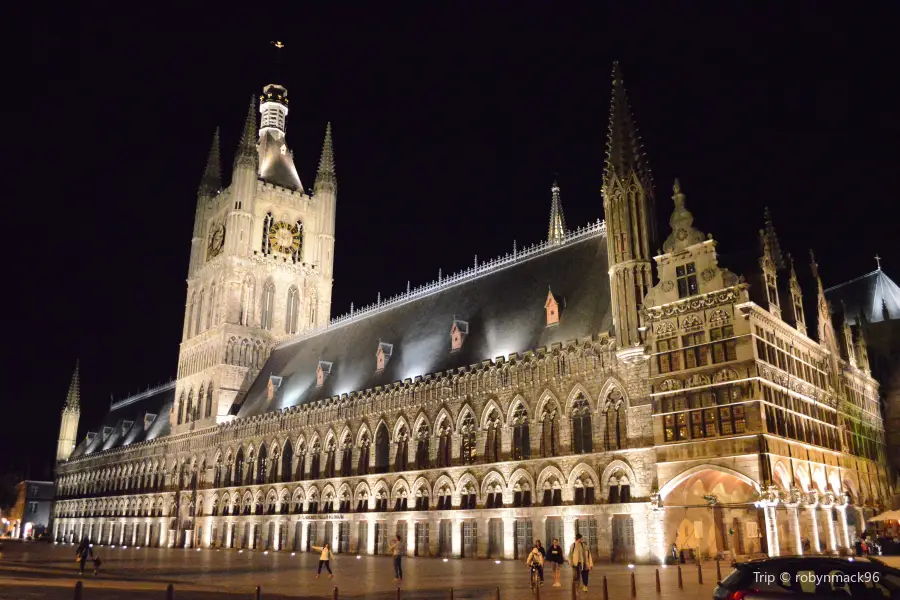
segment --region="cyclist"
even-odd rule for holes
[[[540,585],[543,585],[544,581],[543,569],[544,557],[540,541],[537,541],[525,561],[526,565],[537,570],[540,581]]]

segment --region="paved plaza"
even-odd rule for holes
[[[334,580],[324,575],[316,580],[317,553],[268,553],[250,551],[96,547],[103,561],[100,577],[95,577],[88,572],[84,577],[84,600],[97,600],[165,598],[165,587],[171,583],[175,589],[175,598],[208,599],[254,598],[256,586],[261,586],[263,599],[271,600],[289,598],[309,600],[331,600],[334,587],[338,587],[340,599],[395,599],[396,590],[391,557],[338,555],[333,562]],[[449,598],[449,588],[454,588],[454,599],[492,600],[498,586],[503,600],[530,597],[527,568],[521,562],[465,559],[404,559],[401,597],[405,600]],[[74,583],[78,580],[74,546],[37,543],[6,542],[0,556],[0,599],[52,600],[73,598]],[[711,599],[716,579],[715,563],[706,563],[703,570],[703,584],[699,584],[696,565],[683,566],[684,591],[678,590],[676,568],[660,569],[662,593],[655,592],[655,567],[638,565],[634,568],[638,598],[657,599]],[[607,575],[610,599],[630,598],[630,569],[625,565],[599,565],[592,571],[589,593],[579,593],[579,599],[602,599],[602,576]],[[553,580],[549,575],[540,597],[550,600],[572,598],[569,587],[570,568],[564,567],[562,589],[549,587]],[[723,576],[731,570],[722,564]]]

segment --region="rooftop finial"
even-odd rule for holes
[[[777,269],[785,269],[785,265],[784,256],[782,252],[772,220],[771,214],[768,205],[764,210],[764,231],[765,241],[768,245],[771,258]]]
[[[76,360],[76,364],[72,376],[67,395],[66,403],[64,408],[67,410],[76,410],[80,411],[80,360]]]
[[[704,234],[693,227],[693,216],[685,206],[685,197],[680,182],[677,178],[673,185],[673,195],[674,209],[669,221],[672,232],[663,244],[663,250],[667,253],[674,252],[704,241]]]
[[[256,117],[257,107],[257,102],[255,97],[251,95],[247,114],[240,142],[235,157],[235,166],[246,164],[255,166],[258,160],[257,147],[258,134]]]
[[[317,193],[321,189],[328,189],[335,192],[337,186],[335,167],[331,123],[327,122],[325,136],[314,188]]]
[[[562,243],[565,239],[566,227],[560,196],[560,187],[555,179],[551,187],[552,198],[548,234],[548,242],[552,244],[557,244]]]
[[[874,258],[875,258],[877,265],[877,270],[880,271],[881,271],[881,259],[880,255],[876,254]]]
[[[221,179],[220,152],[220,132],[219,127],[216,127],[205,170],[201,180],[200,189],[200,193],[205,195],[212,196],[216,195],[222,188]]]

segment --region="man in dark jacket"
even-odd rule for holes
[[[80,543],[76,551],[76,559],[79,561],[80,571],[79,575],[83,575],[85,564],[89,555],[93,558],[93,551],[90,543],[87,537],[85,536]]]

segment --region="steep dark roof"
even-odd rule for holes
[[[266,131],[259,141],[259,177],[265,181],[294,191],[303,190],[291,153],[287,149],[282,153],[282,148],[286,143],[285,139],[276,139],[272,131]]]
[[[825,293],[834,311],[840,311],[843,305],[846,316],[850,324],[855,324],[857,319],[874,323],[886,320],[900,320],[900,287],[879,268],[868,274],[827,289]]]
[[[90,441],[86,436],[74,449],[71,458],[75,458],[107,449],[126,446],[134,443],[153,439],[170,433],[169,413],[174,403],[175,391],[175,383],[171,382],[114,403],[98,427],[89,427],[89,430],[97,434]],[[149,423],[145,423],[146,415],[155,415]]]
[[[250,416],[429,374],[446,371],[492,359],[598,333],[611,328],[610,297],[605,235],[594,233],[542,251],[476,275],[426,293],[286,343],[275,349],[237,412],[239,417]],[[454,318],[467,321],[470,328],[461,350],[450,352],[450,332]],[[560,324],[547,328],[544,307],[549,287],[560,304]],[[376,353],[379,341],[393,344],[393,353],[383,372],[376,373]],[[333,362],[331,373],[322,387],[316,387],[316,371],[319,361]],[[273,399],[267,400],[267,386],[271,374],[285,378]]]

